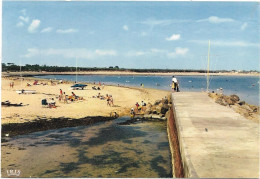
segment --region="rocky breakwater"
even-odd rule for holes
[[[144,115],[143,117],[149,120],[150,119],[159,119],[166,120],[169,115],[169,110],[171,107],[172,103],[170,99],[171,98],[164,98],[161,100],[156,100],[154,104],[148,103],[145,109],[144,110]]]
[[[260,110],[259,106],[251,105],[245,102],[240,100],[239,96],[235,95],[232,95],[228,96],[223,94],[213,93],[209,93],[209,97],[210,97],[215,100],[215,102],[221,105],[229,107],[246,118],[259,123],[259,118]]]

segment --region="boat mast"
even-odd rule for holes
[[[76,59],[76,84],[77,82],[77,65],[78,67],[77,62],[77,56]]]
[[[210,41],[209,39],[208,53],[208,60],[207,73],[207,92],[209,92],[209,70],[210,56]]]
[[[21,82],[20,86],[22,87],[22,73],[21,60],[21,56],[19,60],[20,60],[20,74]]]

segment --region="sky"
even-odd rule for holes
[[[2,6],[2,63],[31,64],[88,67],[101,67],[118,66],[124,68],[130,68],[179,69],[206,69],[208,52],[210,48],[210,70],[259,70],[260,48],[259,27],[260,5],[256,2],[147,2],[125,2],[61,1],[52,2],[48,1],[35,2],[31,1],[3,1]]]

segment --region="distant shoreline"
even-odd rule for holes
[[[137,75],[144,76],[174,76],[172,75],[179,76],[205,76],[206,74],[207,73],[189,72],[171,72],[161,73],[163,72],[157,73],[138,72],[118,71],[96,71],[88,72],[90,71],[86,71],[84,72],[20,72],[2,72],[2,76],[21,76],[19,75],[26,76],[46,75],[77,75],[75,74],[82,75],[128,75],[139,76]],[[260,74],[258,73],[236,73],[231,72],[227,73],[211,73],[208,75],[213,76],[259,76]]]

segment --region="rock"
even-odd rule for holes
[[[241,105],[245,105],[245,101],[239,101],[238,103],[241,107]]]
[[[160,118],[163,120],[167,120],[167,118],[165,117]]]
[[[162,107],[158,106],[157,105],[156,110],[156,111],[158,115],[161,111]]]
[[[161,118],[166,116],[163,114],[159,114],[159,115]]]
[[[168,119],[170,115],[170,110],[168,110],[165,115],[166,118]]]
[[[152,110],[150,109],[148,110],[147,110],[143,113],[146,114],[151,114],[152,112]]]
[[[160,113],[165,115],[166,113],[169,109],[169,105],[168,104],[164,104],[161,109]]]
[[[145,118],[152,118],[152,115],[151,114],[147,115],[149,114],[145,114],[144,117]]]
[[[219,98],[218,94],[214,93],[209,93],[209,97],[214,98],[212,99],[217,100]]]
[[[147,105],[147,108],[151,108],[152,106],[153,105],[149,102]]]
[[[161,100],[156,100],[154,104],[155,105],[159,105],[161,102]]]
[[[253,111],[252,107],[251,109],[249,105],[245,104],[246,105],[242,105],[241,108],[242,109],[244,109],[248,111],[249,112],[253,112]]]
[[[229,96],[223,96],[224,101],[229,105],[234,105],[235,104],[234,100],[233,102]]]
[[[227,106],[226,102],[221,98],[218,98],[215,102],[221,105],[226,106]]]
[[[157,114],[157,112],[158,111],[154,110],[153,109],[152,114]]]
[[[162,118],[158,115],[152,115],[152,119],[159,119]]]
[[[252,111],[256,113],[257,112],[259,111],[259,107],[253,105],[249,105],[249,106],[252,110]]]
[[[236,95],[231,95],[230,98],[232,101],[237,102],[241,99]]]

